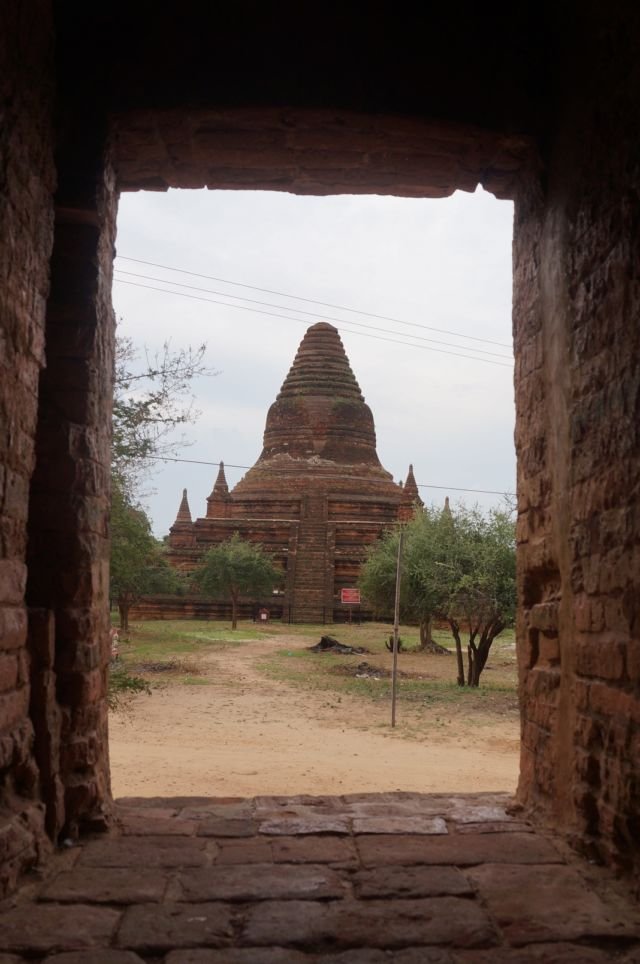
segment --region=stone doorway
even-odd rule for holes
[[[106,612],[108,410],[112,379],[113,329],[110,294],[117,191],[170,186],[260,187],[302,191],[369,190],[435,196],[478,183],[516,202],[514,254],[520,573],[520,661],[523,725],[520,800],[608,862],[637,868],[638,760],[637,275],[637,10],[629,3],[616,4],[604,22],[593,5],[512,4],[506,17],[490,18],[476,5],[465,6],[465,31],[458,12],[439,7],[414,24],[403,17],[366,21],[346,9],[338,25],[327,15],[302,28],[296,14],[266,20],[256,7],[249,25],[230,8],[219,22],[160,14],[150,24],[147,8],[55,4],[32,0],[7,12],[5,120],[2,139],[3,309],[9,335],[1,391],[9,429],[2,437],[3,495],[2,624],[7,686],[2,743],[4,827],[10,841],[5,884],[32,862],[45,825],[54,840],[62,829],[104,825],[110,804],[104,696],[108,654]],[[249,26],[252,61],[237,57]]]

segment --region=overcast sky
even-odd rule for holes
[[[300,197],[277,192],[173,191],[166,193],[123,194],[120,201],[114,302],[121,332],[153,350],[169,338],[174,347],[208,342],[207,362],[220,373],[193,384],[201,417],[187,432],[193,444],[181,453],[184,458],[226,463],[230,487],[245,473],[231,464],[251,466],[260,454],[266,414],[287,373],[306,327],[319,320],[336,319],[350,362],[375,419],[380,460],[396,479],[403,479],[412,461],[417,481],[446,488],[420,488],[424,501],[442,504],[445,494],[487,507],[499,501],[498,497],[456,492],[454,487],[514,491],[515,483],[513,373],[511,364],[511,268],[512,204],[480,191],[435,201],[373,196]],[[175,517],[183,487],[187,487],[193,517],[203,516],[216,469],[205,465],[159,464],[144,498],[158,536],[166,534]],[[232,281],[500,343],[491,344],[234,286]],[[228,306],[247,303],[218,295],[222,292],[268,302],[279,307],[252,306],[287,316],[286,320]],[[219,293],[173,288],[194,297],[228,302],[226,306],[167,293],[169,285],[148,278],[169,280]],[[128,257],[221,279],[216,281],[134,263]],[[123,280],[166,289],[162,292],[124,284]]]

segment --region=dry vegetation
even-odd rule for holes
[[[515,682],[515,653],[511,636],[499,640],[479,690],[456,686],[454,655],[434,656],[411,650],[417,645],[417,630],[405,626],[402,633],[406,650],[401,653],[397,728],[390,729],[390,654],[385,647],[389,627],[382,624],[325,627],[241,624],[236,632],[217,622],[147,622],[134,626],[130,639],[121,641],[122,664],[150,684],[152,695],[133,695],[126,713],[113,713],[109,730],[113,785],[116,795],[252,795],[262,793],[337,793],[403,789],[440,792],[514,789],[517,772],[519,726]],[[342,642],[370,650],[367,654],[350,656],[311,653],[309,649],[328,628]]]
[[[257,660],[256,667],[265,677],[318,692],[323,691],[352,696],[378,703],[390,699],[391,656],[385,645],[390,627],[381,623],[296,626],[274,623],[263,626],[243,621],[234,633],[224,624],[196,621],[150,621],[134,625],[120,647],[122,660],[129,670],[144,677],[152,684],[190,683],[215,684],[220,682],[217,663],[212,664],[209,659],[256,640],[286,638],[288,644]],[[436,656],[420,652],[417,627],[401,627],[403,647],[399,657],[398,699],[413,709],[440,707],[450,713],[478,714],[478,722],[490,716],[514,717],[517,713],[515,645],[512,632],[505,632],[495,641],[480,689],[461,689],[456,685],[454,654]],[[367,649],[368,654],[347,656],[311,653],[308,648],[327,632],[346,644]],[[449,632],[436,631],[436,641],[452,650],[453,641]],[[300,641],[298,645],[291,645],[292,637]]]

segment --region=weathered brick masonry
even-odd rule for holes
[[[520,798],[552,816],[607,858],[637,865],[640,822],[640,211],[640,127],[638,123],[638,65],[634,57],[638,16],[613,17],[601,32],[579,19],[574,25],[576,46],[558,76],[560,95],[543,182],[528,184],[517,196],[514,250],[514,323],[516,360],[520,602],[518,634],[523,720]]]
[[[0,895],[14,887],[18,874],[33,862],[46,842],[43,806],[34,756],[27,642],[27,613],[25,605],[27,524],[29,489],[35,461],[34,441],[38,414],[38,379],[44,360],[44,325],[53,234],[53,193],[55,184],[52,113],[54,91],[52,20],[48,2],[28,4],[3,4],[0,13],[0,181],[0,399]]]
[[[155,5],[113,2],[101,5],[27,0],[2,5],[0,15],[0,849],[3,889],[9,888],[43,842],[44,806],[49,837],[102,821],[110,806],[105,701],[109,425],[114,323],[109,299],[117,191],[169,187],[252,187],[318,193],[375,191],[438,198],[479,184],[516,202],[514,250],[520,607],[518,636],[523,717],[521,800],[607,860],[638,868],[640,721],[640,555],[639,468],[640,134],[638,129],[640,13],[632,2],[521,3],[494,17],[476,3],[424,10],[419,17],[358,16],[345,5],[338,23],[323,9],[307,24],[301,5],[211,5]],[[25,598],[32,609],[28,645]]]

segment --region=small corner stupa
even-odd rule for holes
[[[230,492],[221,462],[204,516],[192,522],[185,490],[176,521],[169,532],[170,560],[177,568],[194,569],[208,548],[229,538],[236,530],[244,538],[262,545],[282,567],[282,587],[271,602],[272,614],[298,622],[332,622],[341,610],[341,588],[354,588],[368,549],[390,525],[409,519],[422,504],[411,465],[404,486],[396,484],[378,460],[373,414],[365,401],[336,328],[324,322],[310,326],[303,338],[291,367],[267,415],[262,452],[256,463]]]
[[[191,547],[195,544],[192,518],[187,495],[187,490],[185,487],[175,521],[170,531],[170,545],[173,547]]]
[[[408,473],[402,489],[402,496],[399,508],[398,517],[400,521],[407,521],[411,519],[418,508],[422,508],[424,504],[420,497],[413,470],[413,465],[410,463]]]

